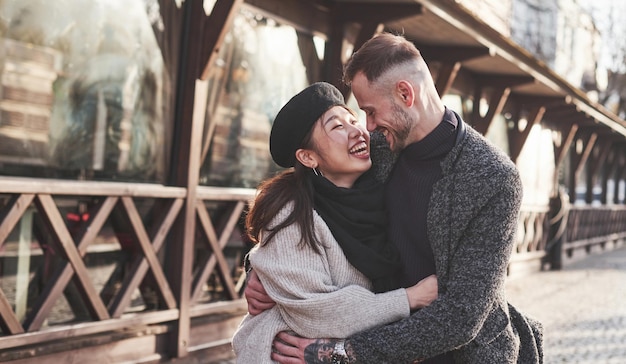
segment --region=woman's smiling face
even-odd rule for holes
[[[336,185],[342,187],[350,188],[359,177],[371,167],[372,163],[370,157],[370,136],[364,126],[359,123],[355,115],[342,106],[335,106],[325,112],[315,124],[312,132],[311,141],[313,146],[311,153],[317,164],[317,168],[325,177]]]

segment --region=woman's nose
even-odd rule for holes
[[[362,128],[357,124],[350,124],[349,135],[352,138],[361,136],[364,132]]]

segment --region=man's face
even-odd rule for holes
[[[406,147],[413,123],[410,114],[398,103],[394,99],[394,95],[382,95],[375,90],[369,83],[365,75],[361,72],[357,73],[352,81],[352,91],[361,109],[365,112],[368,131],[378,130],[384,135],[391,149],[395,152],[399,152]]]

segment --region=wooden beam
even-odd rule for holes
[[[365,22],[361,23],[355,38],[353,46],[353,52],[357,50],[368,40],[375,35],[383,31],[384,27],[383,23],[373,22]],[[334,79],[336,83],[335,85],[342,93],[346,101],[349,97],[352,89],[343,82],[343,68],[345,64],[343,58],[335,59],[335,63],[330,66],[334,72],[329,79]],[[335,43],[339,42],[335,38],[331,38],[331,43]],[[342,46],[341,50],[341,54],[344,54],[344,49]],[[342,38],[340,42],[343,46],[344,39]],[[339,75],[338,70],[341,70]]]
[[[324,57],[324,64],[325,70],[322,79],[336,86],[345,94],[345,88],[342,83],[344,59],[343,61],[345,28],[345,24],[337,19],[331,23],[331,32],[329,36],[329,40],[326,43]]]
[[[476,83],[484,87],[499,88],[510,88],[526,84],[532,83],[536,80],[533,77],[527,76],[499,75],[501,74],[475,74]]]
[[[523,131],[516,130],[509,130],[510,158],[515,162],[516,162],[533,126],[538,125],[542,119],[545,112],[545,107],[541,106],[537,107],[529,113],[526,126]],[[515,123],[516,125],[520,122],[517,119]]]
[[[161,310],[163,311],[140,313],[142,314],[130,314],[126,317],[114,320],[108,320],[100,322],[83,322],[72,324],[51,327],[41,331],[19,335],[9,335],[0,337],[0,352],[16,347],[23,347],[27,345],[35,345],[43,347],[45,344],[55,340],[62,341],[66,340],[71,337],[89,336],[95,334],[108,332],[109,336],[111,331],[123,331],[128,328],[162,323],[176,320],[178,314],[177,310]],[[40,362],[47,363],[43,358]]]
[[[4,293],[0,289],[0,327],[5,335],[11,335],[20,334],[24,332],[24,330],[20,322],[14,313],[13,308],[11,304],[6,297]]]
[[[377,22],[369,22],[367,23],[362,23],[360,30],[356,39],[353,46],[355,51],[359,49],[365,42],[375,35],[381,33],[384,29],[384,24]]]
[[[201,64],[202,67],[199,73],[199,78],[203,80],[208,79],[209,70],[220,50],[224,38],[230,27],[234,18],[244,0],[217,0],[214,5],[208,19],[202,19],[203,26],[203,30],[198,40],[201,42],[198,44],[202,49],[200,54]],[[192,33],[188,35],[193,39],[196,36]],[[189,1],[203,3],[199,0],[189,0]],[[204,14],[203,8],[202,13]]]
[[[30,204],[33,200],[35,196],[34,194],[20,194],[18,195],[13,195],[0,215],[0,248],[13,230]]]
[[[473,104],[472,117],[473,127],[478,131],[483,134],[487,132],[489,127],[495,116],[501,113],[505,106],[512,87],[532,82],[534,82],[534,78],[526,76],[515,76],[487,74],[474,74],[475,83]],[[480,113],[480,104],[485,89],[491,89],[491,96],[488,105],[488,110],[483,117]]]
[[[238,221],[245,206],[244,202],[240,201],[233,205],[230,211],[229,217],[218,239],[216,232],[203,202],[199,200],[197,207],[198,217],[205,232],[207,238],[207,242],[212,252],[211,256],[204,265],[201,273],[195,281],[192,298],[193,303],[199,299],[203,285],[209,276],[213,271],[216,264],[219,266],[218,273],[227,292],[232,300],[238,297],[223,251]]]
[[[593,149],[600,151],[594,156],[593,150],[589,157],[589,163],[587,163],[587,187],[585,197],[587,203],[591,203],[593,200],[593,189],[595,185],[597,178],[597,174],[600,169],[604,164],[609,153],[611,147],[611,143],[601,142],[603,143],[596,143],[596,148]]]
[[[331,10],[332,2],[328,1],[276,0],[245,0],[245,5],[253,6],[255,11],[277,20],[280,23],[288,24],[293,27],[298,31],[309,32],[317,35],[326,36],[330,33],[331,17]]]
[[[396,3],[390,2],[380,3],[376,3],[365,1],[352,1],[348,2],[336,2],[336,11],[338,15],[338,20],[342,23],[354,22],[361,23],[383,23],[423,14],[423,9],[422,5],[416,2]]]
[[[501,87],[492,91],[490,99],[488,103],[488,110],[484,117],[480,115],[480,103],[482,99],[482,87],[477,87],[474,96],[472,114],[472,126],[480,133],[485,135],[488,129],[496,115],[500,114],[506,103],[511,89],[507,87]]]
[[[300,52],[301,57],[309,83],[314,83],[322,80],[320,74],[323,63],[317,55],[315,43],[312,35],[304,32],[296,31],[298,47]]]
[[[588,136],[585,147],[577,163],[574,167],[576,180],[580,175],[582,169],[586,163],[594,147],[597,140],[597,134],[592,133]]]
[[[612,147],[612,142],[604,140],[599,140],[598,146],[600,150],[597,156],[593,157],[592,155],[592,166],[591,171],[593,175],[597,174],[600,169],[606,161],[610,151]]]
[[[588,124],[591,120],[587,115],[579,111],[571,109],[573,110],[566,110],[546,112],[545,118],[550,121],[556,123],[564,123],[569,124],[573,123],[580,124]]]
[[[448,93],[449,90],[452,86],[461,67],[461,62],[443,62],[439,68],[437,73],[437,77],[435,82],[435,86],[437,90],[440,97],[441,97]]]
[[[473,59],[492,56],[490,49],[485,47],[463,46],[436,46],[424,44],[416,44],[417,47],[427,63],[432,62],[454,63],[467,61]]]
[[[135,290],[140,284],[151,265],[148,259],[156,260],[156,254],[160,249],[183,204],[183,199],[177,199],[170,202],[169,207],[159,213],[167,212],[158,221],[154,226],[156,231],[152,234],[146,234],[146,238],[152,242],[145,246],[141,246],[141,250],[147,249],[151,246],[150,250],[154,252],[149,254],[154,257],[147,258],[145,254],[135,259],[128,274],[124,278],[120,291],[114,298],[109,305],[109,310],[112,317],[117,318],[121,317],[129,303]],[[157,261],[158,271],[153,273],[157,286],[157,290],[160,297],[165,303],[166,308],[170,309],[175,308],[176,304],[172,293],[166,281],[163,281],[161,268]],[[127,210],[124,212],[130,220],[132,216],[134,228],[143,230],[143,226],[140,220],[136,222],[138,214],[132,201],[122,201]]]
[[[555,145],[555,154],[556,158],[555,163],[556,170],[558,170],[563,162],[578,130],[578,124],[572,124],[568,129],[567,135],[559,147]],[[563,132],[564,130],[560,131]]]
[[[97,320],[104,320],[110,318],[107,310],[94,287],[80,253],[71,236],[59,211],[50,195],[41,194],[35,199],[35,203],[54,241],[60,249],[59,250],[70,263],[75,274],[74,277],[84,302],[93,318]]]
[[[74,275],[74,270],[68,261],[63,261],[58,264],[55,271],[52,275],[33,306],[33,311],[25,318],[24,325],[27,331],[31,332],[40,330],[48,315]],[[86,254],[88,245],[95,239],[102,228],[118,200],[118,197],[108,197],[102,200],[90,210],[90,218],[78,234],[76,247],[81,257]]]
[[[563,96],[557,96],[535,95],[515,93],[512,93],[511,98],[515,100],[516,103],[524,107],[531,107],[544,106],[546,109],[546,114],[551,108],[560,106],[567,103],[567,97]]]
[[[195,201],[199,180],[200,162],[204,121],[203,105],[198,106],[194,104],[197,94],[203,93],[196,86],[200,69],[205,69],[209,64],[201,55],[215,52],[219,40],[225,29],[216,30],[212,43],[202,50],[194,43],[194,34],[204,34],[206,26],[211,26],[211,22],[207,23],[202,0],[183,1],[183,29],[181,39],[180,67],[178,71],[179,79],[176,91],[176,102],[171,167],[168,182],[173,185],[186,188],[185,203],[173,227],[167,252],[168,258],[165,263],[171,289],[176,300],[179,315],[176,321],[172,323],[172,339],[168,341],[168,355],[172,357],[187,357],[190,340],[190,296],[192,279],[193,251],[196,229]],[[233,15],[228,9],[233,10],[241,1],[219,0],[215,6],[222,10],[211,14]],[[228,21],[213,18],[217,24],[226,25]],[[196,106],[201,109],[196,111]]]
[[[618,149],[617,145],[613,144],[611,149],[605,162],[605,168],[604,168],[601,176],[602,178],[602,185],[601,204],[606,205],[608,201],[607,199],[608,191],[608,181],[611,175],[615,175],[615,171],[618,165],[619,160]]]
[[[615,182],[614,187],[613,202],[618,205],[619,201],[619,189],[621,180],[624,179],[626,180],[626,145],[620,145],[617,152],[617,164],[615,169],[614,180]],[[626,196],[624,201],[626,205]]]

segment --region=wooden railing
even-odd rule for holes
[[[574,206],[569,209],[566,225],[564,241],[563,242],[563,250],[567,255],[571,256],[574,250],[583,248],[589,252],[594,246],[599,245],[603,248],[606,244],[615,243],[626,238],[626,206],[622,205],[615,205],[611,206]]]
[[[522,206],[519,218],[515,244],[510,261],[508,273],[511,275],[525,272],[530,269],[535,270],[547,256],[546,247],[548,243],[548,231],[550,226],[549,219],[549,211],[548,207],[540,206]]]
[[[245,278],[242,266],[243,256],[251,247],[244,237],[242,217],[255,192],[251,189],[197,187],[195,208],[196,232],[193,241],[176,242],[168,235],[173,225],[181,218],[187,189],[150,184],[45,180],[2,177],[0,181],[0,326],[0,361],[38,355],[26,348],[35,344],[40,346],[64,339],[118,331],[128,333],[131,328],[147,327],[165,334],[181,320],[180,309],[171,288],[173,278],[169,273],[168,247],[172,244],[193,244],[192,278],[189,284],[189,320],[204,321],[201,325],[190,324],[192,333],[189,349],[222,345],[223,350],[230,350],[228,339],[247,308],[241,296]],[[554,236],[561,239],[560,252],[568,252],[626,238],[626,206],[566,207],[561,234],[553,234],[555,220],[547,206],[524,206],[521,211],[516,242],[511,263],[551,260],[550,250],[555,248]],[[25,348],[15,355],[16,348]]]
[[[168,276],[167,244],[194,244],[193,281],[191,296],[192,316],[197,317],[224,309],[224,302],[239,301],[243,284],[242,257],[249,248],[242,236],[241,218],[247,204],[254,195],[253,189],[198,187],[196,207],[197,231],[194,242],[168,242],[168,233],[180,214],[187,192],[185,188],[146,184],[27,179],[2,177],[0,181],[0,311],[0,350],[53,341],[59,339],[174,321],[179,319],[179,308],[170,287],[172,278]],[[98,264],[99,257],[109,256],[107,264]]]

